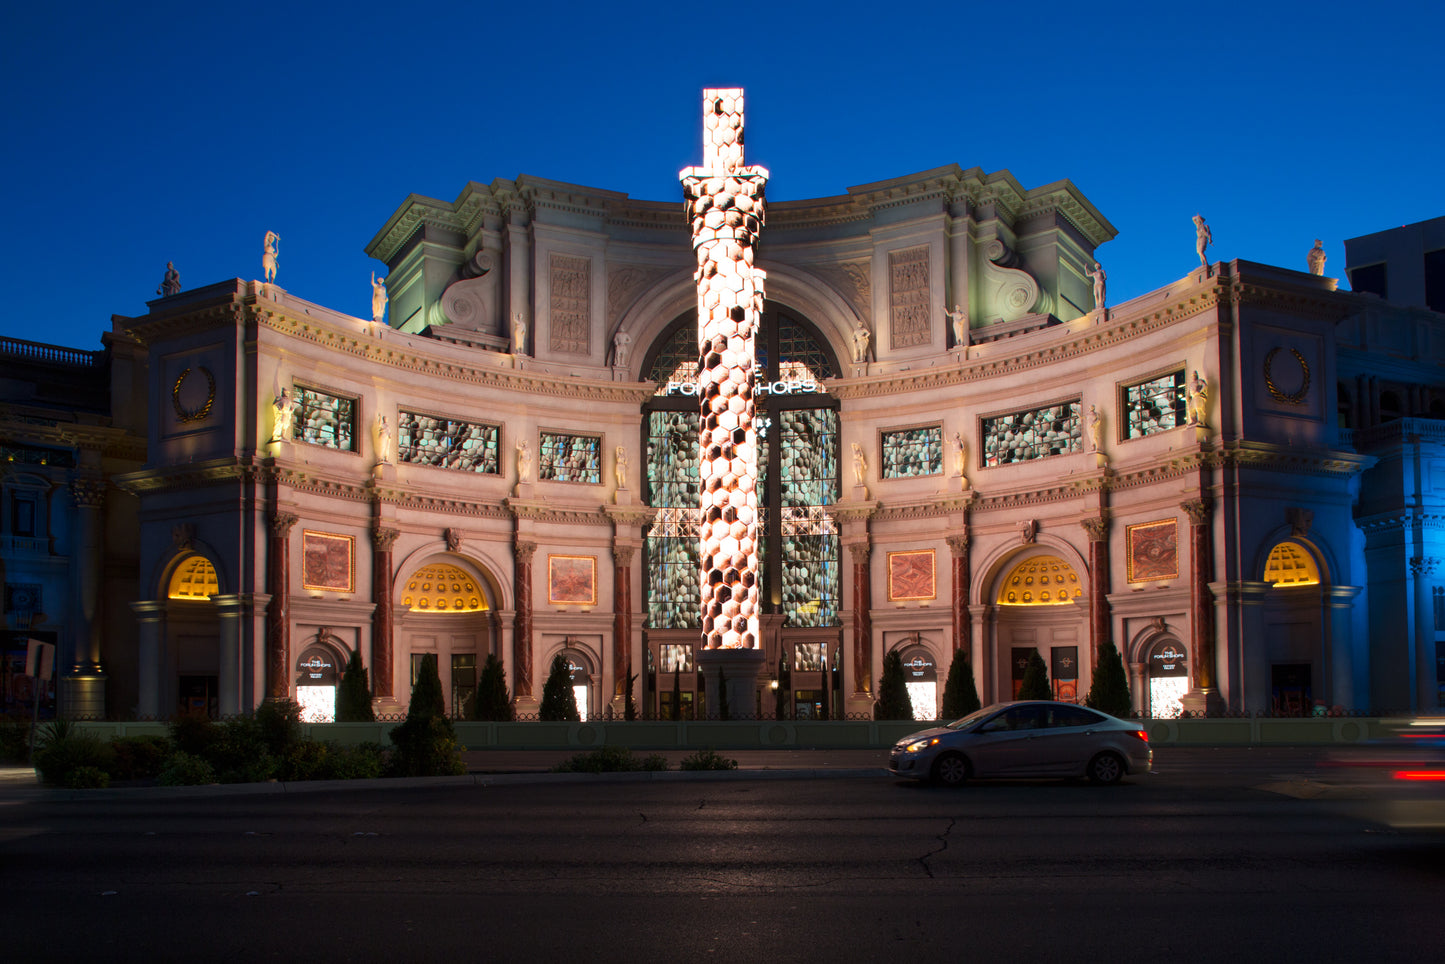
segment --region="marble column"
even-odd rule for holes
[[[161,679],[164,661],[165,618],[167,607],[167,600],[134,601],[130,605],[137,617],[139,625],[137,658],[138,674],[138,697],[136,709],[137,716],[143,719],[162,719],[170,715],[161,709]]]
[[[853,662],[854,694],[860,694],[871,691],[871,651],[872,647],[870,542],[866,537],[861,541],[850,543],[848,547],[853,561],[853,590],[854,636]]]
[[[105,718],[105,678],[99,667],[101,626],[98,610],[103,564],[103,510],[106,482],[101,478],[84,477],[74,479],[70,486],[77,517],[73,570],[76,602],[74,633],[67,651],[59,654],[56,663],[61,676],[60,691],[61,715],[67,718]]]
[[[1092,666],[1097,670],[1102,646],[1111,641],[1111,614],[1108,599],[1111,588],[1111,565],[1109,549],[1109,525],[1107,515],[1102,513],[1099,517],[1083,519],[1080,524],[1087,534],[1089,543],[1090,593],[1090,613],[1089,622]]]
[[[1194,676],[1192,689],[1183,699],[1185,709],[1194,712],[1215,710],[1222,707],[1217,685],[1213,598],[1209,586],[1213,571],[1212,525],[1213,508],[1211,499],[1201,498],[1186,501],[1180,505],[1190,519],[1191,578],[1190,583],[1191,611],[1191,650],[1190,667]]]
[[[277,512],[271,518],[268,552],[268,587],[271,596],[267,611],[266,644],[266,695],[268,699],[283,699],[289,696],[289,533],[299,517],[291,513]]]
[[[628,671],[630,663],[632,627],[631,581],[630,568],[635,549],[629,545],[613,545],[614,564],[613,603],[614,620],[613,661],[614,695],[625,699],[628,685]]]
[[[373,531],[373,615],[371,661],[371,674],[373,697],[380,700],[390,700],[394,697],[393,688],[393,546],[399,535],[399,530],[377,526]]]
[[[970,576],[969,538],[967,534],[946,536],[951,555],[952,579],[951,610],[952,618],[952,648],[956,651],[963,648],[971,663],[971,656],[968,650],[968,592]]]
[[[238,715],[242,710],[240,654],[241,620],[247,599],[241,595],[217,595],[210,598],[215,607],[218,619],[218,657],[217,704],[219,715],[224,718]]]
[[[514,669],[514,696],[519,701],[533,701],[532,662],[532,561],[536,548],[535,543],[518,540],[514,547],[514,585],[515,607],[512,662]]]

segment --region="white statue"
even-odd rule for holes
[[[274,231],[266,231],[263,242],[263,281],[268,284],[275,282],[279,257],[278,250],[279,237]]]
[[[955,348],[967,345],[969,325],[967,312],[961,305],[955,304],[952,309],[944,312],[951,322]]]
[[[961,432],[954,433],[955,455],[955,474],[961,478],[965,479],[965,487],[966,485],[966,473],[967,451],[965,442]]]
[[[289,388],[283,388],[280,395],[273,400],[273,430],[270,441],[274,442],[283,441],[288,441],[293,437],[295,414],[297,403]]]
[[[526,354],[528,328],[525,316],[522,312],[514,312],[513,317],[513,354],[522,355]]]
[[[617,367],[627,367],[628,357],[632,337],[626,331],[619,329],[615,334],[613,340],[613,365]]]
[[[1106,273],[1099,263],[1095,262],[1092,269],[1086,273],[1093,279],[1093,292],[1096,310],[1103,312],[1106,307]]]
[[[1084,421],[1090,444],[1091,451],[1100,451],[1102,432],[1102,419],[1095,406],[1091,404]]]
[[[531,483],[532,465],[532,455],[529,448],[529,444],[526,439],[522,439],[517,442],[516,449],[518,483]]]
[[[615,464],[614,471],[616,484],[619,489],[626,489],[627,458],[625,446],[618,445],[615,450]]]
[[[379,413],[375,425],[375,442],[377,464],[392,462],[394,455],[394,441],[387,417]]]
[[[181,289],[179,274],[173,263],[168,261],[161,286],[157,290],[157,294],[163,296],[169,296],[179,293]]]
[[[1316,239],[1313,247],[1307,254],[1308,271],[1313,275],[1322,276],[1327,258],[1320,239]]]
[[[865,363],[867,359],[871,332],[863,321],[859,320],[853,332],[854,363]]]
[[[1201,267],[1208,268],[1208,262],[1205,251],[1208,246],[1213,243],[1212,234],[1202,215],[1196,214],[1192,219],[1196,229],[1196,250],[1200,261]]]
[[[379,324],[383,321],[388,301],[388,297],[385,278],[377,279],[373,271],[371,276],[372,292],[372,317],[374,323]]]
[[[865,484],[868,466],[863,448],[858,442],[852,442],[853,462],[853,469],[855,477],[855,484],[860,485]]]
[[[1189,424],[1207,425],[1208,403],[1208,384],[1207,379],[1201,377],[1198,371],[1194,370],[1187,382],[1187,411]]]

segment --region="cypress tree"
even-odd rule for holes
[[[977,692],[970,660],[963,649],[954,652],[943,695],[942,716],[947,719],[957,719],[968,715],[981,707],[981,701]]]
[[[788,711],[791,701],[790,693],[791,689],[791,683],[790,674],[785,655],[780,655],[777,680],[778,686],[775,696],[775,719],[786,719],[790,715]]]
[[[674,677],[672,691],[672,720],[677,721],[682,719],[680,696],[680,662],[675,662],[674,671]]]
[[[514,709],[510,695],[506,689],[504,665],[494,654],[488,654],[480,677],[478,686],[472,702],[470,718],[479,721],[510,721],[514,719]]]
[[[580,715],[571,683],[571,676],[566,661],[559,653],[553,660],[548,677],[545,683],[538,717],[544,721],[565,721],[580,722]]]
[[[905,720],[913,718],[913,710],[906,686],[901,657],[896,649],[884,656],[878,688],[879,696],[874,705],[874,715],[876,720]]]
[[[730,714],[725,675],[722,667],[719,666],[718,682],[719,704],[719,718],[723,720],[730,720]]]
[[[395,747],[390,763],[391,773],[400,776],[462,775],[466,772],[451,720],[447,718],[435,654],[426,654],[421,661],[413,688],[405,722],[390,731],[390,737]]]
[[[1046,667],[1037,649],[1031,651],[1018,696],[1018,700],[1052,700],[1054,697],[1050,686]]]
[[[624,705],[624,720],[630,722],[636,720],[636,705],[634,697],[634,686],[639,676],[632,673],[632,666],[629,660],[626,667],[627,682]]]
[[[367,672],[363,664],[360,651],[351,652],[337,696],[336,715],[336,722],[375,722],[375,716],[372,704]]]
[[[1116,717],[1128,718],[1132,711],[1132,703],[1125,670],[1120,653],[1112,641],[1108,641],[1100,649],[1089,692],[1085,700],[1085,705]]]
[[[437,667],[437,656],[433,654],[425,654],[422,659],[412,691],[406,721],[446,718],[445,703]]]

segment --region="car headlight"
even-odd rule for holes
[[[911,742],[905,747],[905,751],[911,753],[916,753],[939,743],[939,738],[935,737],[931,737]]]

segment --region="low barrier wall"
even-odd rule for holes
[[[609,745],[641,750],[694,749],[853,749],[884,748],[930,724],[910,721],[763,721],[601,721],[581,723],[529,722],[502,723],[459,721],[454,724],[459,742],[471,749],[525,750],[588,749]],[[1319,746],[1356,744],[1392,736],[1406,720],[1399,718],[1297,718],[1245,717],[1141,720],[1153,746]],[[389,733],[396,722],[303,724],[304,730],[310,738],[348,744],[373,742],[390,745]],[[167,734],[164,723],[87,721],[76,725],[103,738]]]

